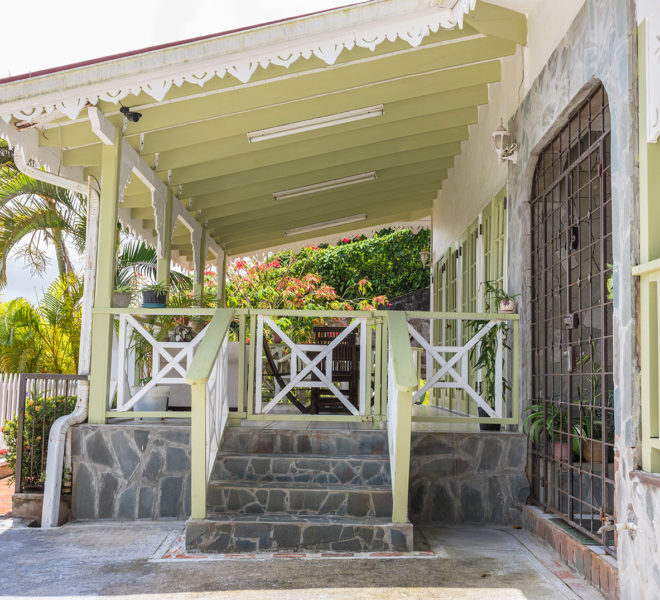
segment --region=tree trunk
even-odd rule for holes
[[[54,243],[59,274],[62,277],[68,274],[70,265],[64,244],[62,233],[59,229],[51,229],[51,237]]]

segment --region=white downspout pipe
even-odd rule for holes
[[[100,199],[97,191],[92,188],[90,177],[87,185],[61,176],[38,169],[28,164],[21,151],[17,149],[14,156],[14,162],[19,171],[33,178],[71,191],[87,197],[87,221],[85,263],[78,373],[82,375],[89,375],[91,359],[91,326],[92,308],[95,285],[97,256],[96,243],[98,238],[99,204]],[[73,412],[57,419],[51,428],[48,443],[47,463],[41,523],[41,527],[46,529],[58,525],[59,510],[63,465],[67,433],[72,426],[84,422],[88,414],[89,382],[87,380],[78,382],[77,402]]]

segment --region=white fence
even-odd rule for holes
[[[14,373],[12,374],[0,374],[0,429],[4,427],[6,421],[11,419],[18,413],[19,395],[19,375]],[[4,441],[4,437],[1,431],[0,432],[0,448],[5,448]]]

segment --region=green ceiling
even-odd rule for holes
[[[478,106],[488,102],[488,84],[500,81],[500,58],[516,53],[516,45],[525,42],[525,19],[521,14],[480,2],[461,30],[440,31],[425,38],[416,50],[400,41],[382,43],[374,53],[361,48],[343,52],[335,65],[329,66],[315,58],[298,61],[287,70],[282,67],[260,68],[248,84],[239,85],[231,77],[210,80],[203,88],[187,83],[172,89],[161,103],[143,94],[124,99],[122,103],[144,114],[138,123],[127,123],[124,136],[160,178],[172,187],[190,211],[230,255],[242,254],[307,238],[313,234],[285,237],[287,229],[364,213],[366,221],[317,231],[318,235],[403,220],[416,220],[430,215],[433,200],[478,115]],[[73,122],[63,119],[45,127],[39,144],[63,149],[63,165],[84,167],[87,173],[100,178],[101,146],[84,117]],[[246,132],[383,103],[384,116],[249,144]],[[275,192],[366,172],[376,171],[375,181],[278,201],[272,197]],[[148,228],[155,226],[148,189],[134,176],[126,191],[124,205]],[[185,229],[178,227],[172,244],[182,256],[191,255]],[[102,102],[98,106],[115,125],[123,124],[116,105]]]

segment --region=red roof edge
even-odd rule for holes
[[[211,39],[271,25],[343,9],[372,2],[374,0],[362,0],[362,1],[336,7],[271,21],[211,34],[204,35],[178,41],[170,42],[125,52],[105,56],[60,66],[8,77],[0,79],[0,85],[56,73],[137,55]]]

